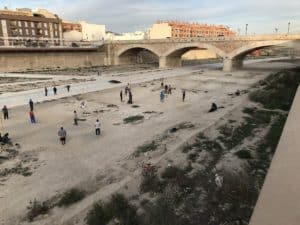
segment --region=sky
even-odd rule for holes
[[[84,20],[90,23],[101,24],[107,25],[105,29],[116,32],[131,32],[139,30],[146,31],[154,23],[158,20],[173,20],[214,24],[222,24],[228,26],[233,30],[241,34],[245,34],[245,28],[248,23],[248,34],[268,34],[275,33],[276,27],[279,33],[287,33],[289,21],[290,23],[290,33],[300,33],[300,0],[199,0],[100,0],[0,0],[0,8],[8,7],[9,9],[22,8],[33,8],[31,9],[45,8],[58,15],[61,19],[75,21]]]

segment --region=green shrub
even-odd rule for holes
[[[95,203],[92,208],[88,213],[85,219],[86,223],[89,225],[105,225],[109,223],[112,219],[115,219],[119,221],[119,224],[124,225],[138,225],[138,220],[136,212],[136,208],[132,205],[129,202],[125,197],[125,196],[120,194],[116,194],[111,197],[110,201],[104,204],[100,202],[99,203]]]
[[[82,191],[75,188],[72,188],[72,189],[65,191],[62,196],[59,202],[58,201],[58,206],[68,206],[81,200],[85,197],[85,193]]]
[[[95,203],[92,208],[88,213],[86,217],[85,218],[86,223],[89,225],[105,225],[111,220],[112,216],[111,214],[107,212],[107,211],[101,202],[97,203]]]
[[[35,200],[34,201],[30,201],[29,206],[27,206],[28,211],[27,214],[27,218],[29,222],[33,221],[36,217],[40,215],[47,214],[50,209],[50,207],[48,203],[46,202],[42,202]]]
[[[136,116],[131,116],[124,119],[123,120],[124,124],[126,124],[136,122],[144,119],[144,116],[142,115],[134,115]]]
[[[137,148],[135,152],[134,151],[134,156],[137,157],[138,157],[142,154],[146,152],[153,151],[155,151],[157,149],[158,145],[155,141],[151,141],[150,143],[147,143],[138,147]]]

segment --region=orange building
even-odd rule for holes
[[[150,30],[150,39],[167,38],[186,38],[209,37],[221,37],[219,36],[230,37],[235,36],[235,32],[231,31],[229,28],[222,25],[213,25],[194,23],[183,22],[173,21],[158,21],[158,22],[154,24]]]
[[[82,32],[82,28],[81,24],[77,23],[67,22],[63,21],[62,26],[62,28],[63,32],[67,32],[74,31]]]

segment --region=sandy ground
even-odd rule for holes
[[[31,224],[47,224],[51,225],[76,224],[76,216],[81,213],[96,200],[103,198],[117,190],[136,176],[138,169],[135,164],[130,164],[131,156],[136,148],[179,123],[189,122],[195,125],[194,129],[179,133],[165,144],[167,149],[175,149],[195,133],[208,127],[224,117],[235,108],[246,102],[247,95],[242,95],[234,98],[229,95],[237,90],[248,90],[254,83],[270,74],[270,70],[259,65],[259,69],[236,72],[230,74],[215,70],[193,70],[189,74],[164,79],[165,83],[172,85],[175,89],[163,104],[159,101],[160,81],[149,81],[142,84],[137,84],[132,86],[134,104],[140,107],[134,108],[127,104],[120,102],[119,96],[120,88],[110,89],[57,100],[35,105],[35,111],[38,123],[34,125],[29,123],[27,106],[16,107],[10,110],[11,119],[3,123],[5,128],[11,135],[13,142],[20,144],[19,155],[13,159],[0,164],[0,170],[14,167],[20,162],[31,169],[32,176],[11,175],[0,178],[0,225],[28,224],[24,219],[29,201],[36,199],[41,201],[50,199],[69,188],[76,187],[82,187],[90,191],[90,195],[78,204],[67,209],[55,209],[48,215]],[[60,145],[57,135],[59,126],[64,126],[68,134],[67,142],[65,146]],[[144,115],[145,119],[141,123],[135,124],[124,124],[122,119],[135,115]],[[97,118],[102,122],[102,132],[100,137],[94,136],[94,123]],[[210,115],[207,112],[212,102],[225,107]],[[73,110],[78,110],[78,115],[86,121],[80,121],[78,126],[73,126]],[[286,63],[276,63],[267,65],[275,70],[290,65]],[[181,89],[187,89],[186,102],[181,102]],[[87,108],[81,110],[79,106],[83,99],[87,104]],[[146,114],[145,111],[155,111],[151,114]],[[117,107],[107,107],[112,103]]]

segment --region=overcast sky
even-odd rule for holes
[[[80,20],[85,20],[91,23],[104,24],[108,30],[116,32],[130,32],[138,30],[146,30],[157,20],[175,20],[214,24],[223,24],[238,32],[239,28],[241,34],[245,34],[245,24],[248,24],[248,34],[274,33],[276,27],[281,32],[287,32],[288,22],[291,23],[291,32],[300,32],[300,0],[202,0],[106,0],[0,0],[0,8],[6,6],[11,9],[20,8],[30,8],[34,9],[41,8],[45,8],[59,15],[62,19],[75,21]]]

